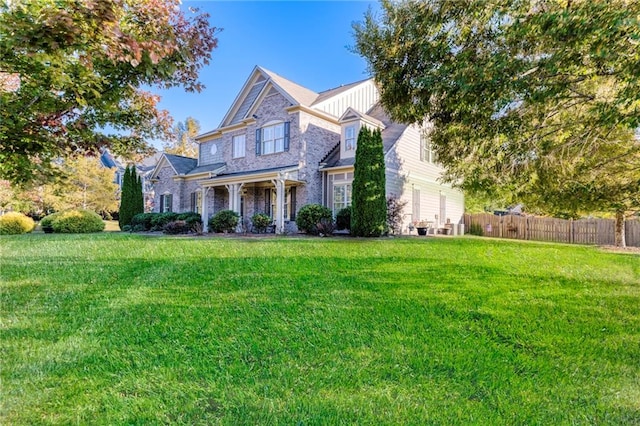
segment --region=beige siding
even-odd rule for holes
[[[379,93],[372,80],[368,80],[338,95],[316,105],[314,107],[336,117],[340,117],[350,107],[360,112],[365,113],[379,100]]]
[[[460,191],[438,181],[443,170],[440,166],[428,163],[420,160],[420,133],[417,127],[412,126],[406,129],[404,133],[392,148],[386,155],[387,179],[387,194],[393,194],[406,201],[403,233],[411,222],[417,220],[424,220],[444,224],[448,220],[453,223],[462,223],[464,211],[464,197]],[[414,195],[419,191],[419,218],[413,218]],[[441,217],[441,211],[445,212],[445,217]],[[441,207],[441,200],[446,203]]]

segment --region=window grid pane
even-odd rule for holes
[[[284,151],[284,122],[279,124],[263,128],[262,133],[262,143],[263,147],[262,154],[270,154]]]
[[[240,158],[245,156],[245,150],[246,140],[245,135],[239,135],[233,137],[233,158]]]

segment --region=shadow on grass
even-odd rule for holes
[[[564,259],[564,268],[544,269],[531,253],[508,246],[451,243],[323,242],[300,240],[283,247],[283,241],[239,242],[158,239],[151,244],[147,240],[129,236],[118,239],[110,252],[92,246],[98,240],[80,241],[73,250],[40,246],[31,257],[18,252],[3,260],[3,379],[6,396],[3,409],[6,419],[19,423],[37,422],[45,412],[63,422],[101,418],[105,423],[148,422],[202,423],[222,418],[227,423],[244,424],[356,419],[368,423],[444,423],[453,419],[495,424],[597,422],[623,424],[638,415],[637,407],[616,397],[621,392],[639,392],[630,379],[638,374],[637,330],[629,325],[637,323],[638,288],[628,274],[612,274],[606,279],[592,277],[593,267],[580,262],[591,253],[579,251]],[[57,242],[76,241],[55,235]],[[630,267],[623,262],[617,266],[625,271]]]

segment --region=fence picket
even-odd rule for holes
[[[472,224],[480,226],[485,236],[529,240],[562,242],[580,244],[615,245],[615,219],[588,219],[568,220],[552,218],[528,216],[524,217],[511,215],[499,216],[487,213],[480,214],[464,214],[464,220],[465,230],[470,229]],[[632,219],[625,222],[626,245],[640,247],[640,219]]]

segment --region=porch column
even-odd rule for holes
[[[241,191],[244,184],[240,183],[236,184],[229,184],[225,186],[229,192],[229,209],[239,214],[240,214],[240,210],[241,202],[240,200],[241,196]]]
[[[285,180],[281,178],[272,181],[276,190],[276,208],[274,220],[275,220],[275,231],[278,235],[284,232],[284,212],[285,190]]]
[[[201,190],[201,217],[204,231],[206,232],[208,225],[208,206],[207,202],[206,197],[210,188],[208,187],[203,187]]]

